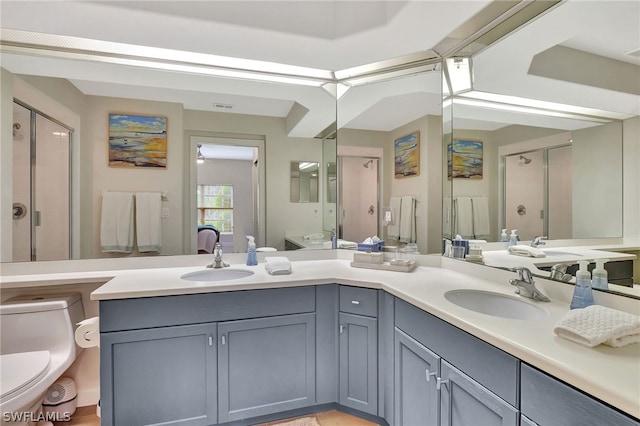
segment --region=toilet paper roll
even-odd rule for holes
[[[79,347],[86,348],[95,347],[100,345],[99,326],[99,317],[91,317],[93,318],[86,319],[78,323],[78,327],[75,332],[75,340]]]

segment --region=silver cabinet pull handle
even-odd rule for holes
[[[429,382],[430,382],[430,378],[433,376],[434,377],[436,377],[437,372],[430,372],[429,369],[427,369],[425,370],[426,376],[426,381]]]
[[[208,339],[209,346],[213,346],[213,340],[212,336],[209,336]]]
[[[344,331],[344,326],[341,324],[339,327],[339,333],[343,333]]]
[[[440,390],[442,385],[447,385],[448,381],[449,380],[443,380],[442,378],[438,377],[436,379],[436,389]]]
[[[361,302],[357,300],[353,300],[350,302],[354,305],[359,305],[360,303]]]
[[[221,340],[222,345],[226,345],[226,336],[224,335],[222,335]]]

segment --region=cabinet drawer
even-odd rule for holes
[[[315,312],[315,286],[213,293],[100,301],[100,331],[105,332],[213,322],[291,314]]]
[[[540,426],[551,425],[559,425],[572,424],[584,426],[616,425],[625,426],[638,426],[640,423],[597,400],[524,363],[521,367],[521,413]]]
[[[378,310],[377,301],[377,290],[373,289],[345,286],[340,286],[339,305],[340,311],[342,312],[368,316],[373,317],[377,317]]]

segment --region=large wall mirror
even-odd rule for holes
[[[443,175],[446,204],[443,226],[445,238],[458,234],[465,238],[498,242],[502,229],[517,229],[520,239],[527,244],[537,235],[556,240],[581,240],[633,236],[635,224],[625,216],[625,187],[638,188],[638,183],[625,180],[625,174],[639,165],[622,156],[627,149],[637,153],[640,98],[640,64],[637,58],[623,54],[637,44],[638,35],[637,20],[639,6],[630,2],[563,2],[550,11],[470,58],[452,58],[447,61],[452,93],[445,97],[443,150],[448,153],[448,172]],[[458,72],[464,77],[454,88]],[[628,31],[634,27],[633,37]]]

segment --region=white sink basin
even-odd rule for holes
[[[485,314],[500,317],[515,319],[528,320],[545,318],[548,314],[545,310],[522,300],[516,297],[490,292],[478,290],[468,290],[452,290],[445,293],[445,298],[452,303],[466,309]]]
[[[215,269],[211,268],[211,269],[202,270],[185,274],[180,277],[182,279],[192,281],[202,281],[206,282],[213,281],[226,281],[240,279],[253,275],[254,271],[239,269]]]

